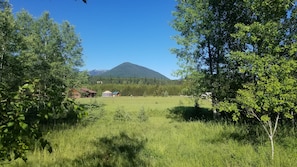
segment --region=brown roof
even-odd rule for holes
[[[98,92],[85,88],[81,88],[81,91],[84,92],[92,93],[96,93]]]

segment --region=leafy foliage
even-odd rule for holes
[[[1,159],[5,160],[6,159],[10,160],[20,158],[26,160],[26,152],[34,145],[35,141],[39,141],[43,147],[49,144],[48,142],[42,138],[42,133],[39,124],[42,119],[48,118],[48,113],[44,110],[40,110],[38,109],[41,104],[48,106],[45,102],[40,100],[39,97],[38,82],[36,79],[35,81],[26,83],[22,86],[20,86],[18,92],[7,92],[3,84],[1,84],[1,94],[0,98],[1,104],[1,111],[6,111],[1,113],[0,120],[1,120],[0,133],[0,137],[1,141],[0,145],[1,149],[0,154]],[[35,116],[31,113],[37,110],[41,112],[35,112]],[[51,146],[49,145],[49,151],[51,151]]]
[[[236,98],[232,103],[224,102],[220,104],[220,109],[229,112],[234,112],[233,117],[236,121],[239,115],[244,114],[259,121],[270,139],[273,159],[274,155],[274,138],[280,117],[284,119],[289,118],[293,118],[296,111],[296,85],[297,87],[296,76],[297,64],[295,55],[292,51],[296,46],[290,42],[287,43],[287,37],[292,35],[296,37],[296,33],[288,31],[292,26],[284,23],[292,19],[287,14],[288,10],[296,12],[296,8],[293,1],[285,1],[272,4],[274,13],[272,14],[270,9],[265,5],[268,1],[249,4],[252,10],[257,16],[257,20],[250,25],[240,24],[235,24],[238,32],[232,35],[243,43],[248,46],[246,50],[241,52],[237,51],[231,52],[231,58],[239,63],[239,71],[252,79],[249,83],[243,84],[243,88],[238,90]]]
[[[140,122],[144,122],[148,121],[149,117],[146,113],[145,109],[144,108],[143,106],[138,113],[137,117]]]
[[[172,52],[177,55],[181,69],[176,73],[188,81],[188,91],[197,96],[206,91],[212,92],[213,103],[215,104],[225,98],[233,98],[237,89],[241,87],[241,83],[245,81],[240,75],[237,69],[237,63],[231,60],[228,55],[231,50],[240,50],[245,48],[245,46],[240,44],[240,42],[233,38],[231,38],[231,34],[236,32],[234,25],[238,23],[249,23],[251,20],[250,10],[244,6],[247,5],[241,0],[222,0],[218,1],[208,0],[207,1],[201,0],[178,0],[177,3],[176,10],[173,14],[175,18],[172,23],[172,27],[181,33],[174,37],[180,47],[172,49]]]
[[[11,160],[21,158],[26,161],[26,153],[31,150],[36,146],[47,148],[50,153],[52,148],[49,142],[43,138],[42,125],[63,121],[69,121],[76,122],[85,114],[82,108],[72,100],[65,97],[67,88],[74,85],[71,79],[78,78],[75,71],[75,68],[82,65],[81,55],[82,50],[79,38],[75,35],[73,27],[67,23],[63,23],[61,27],[50,18],[48,13],[44,13],[39,19],[34,19],[30,14],[25,11],[18,13],[15,19],[13,16],[9,4],[5,1],[0,0],[0,28],[1,30],[0,39],[0,109],[1,113],[0,118],[0,160]],[[68,77],[66,74],[72,74]]]
[[[255,118],[262,126],[270,139],[272,151],[272,159],[274,156],[274,138],[280,117],[284,120],[288,118],[294,118],[296,110],[296,64],[296,13],[296,1],[292,0],[277,1],[261,0],[247,1],[249,0],[215,1],[200,1],[190,0],[186,1],[180,0],[174,13],[175,19],[172,26],[181,33],[176,39],[177,43],[183,47],[172,50],[180,59],[182,70],[179,72],[187,76],[192,76],[198,81],[190,88],[199,94],[203,88],[212,92],[212,100],[215,105],[219,102],[219,107],[220,111],[224,111],[231,112],[234,120],[238,120],[240,116],[244,115],[250,118]],[[205,77],[192,75],[198,73],[205,73]],[[201,79],[204,79],[204,85],[201,85]]]
[[[132,119],[129,113],[127,112],[122,108],[117,108],[119,109],[116,109],[114,116],[114,120],[123,121],[130,121]]]

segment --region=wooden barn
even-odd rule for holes
[[[95,97],[97,93],[97,92],[86,88],[81,88],[80,90],[82,95],[84,96],[82,97]]]
[[[70,90],[69,93],[69,97],[76,99],[77,98],[87,97],[88,98],[95,97],[97,93],[97,92],[86,88],[76,89],[75,90],[74,88]]]
[[[69,97],[74,99],[81,98],[81,94],[78,90],[73,88],[72,90],[71,88],[68,94]]]

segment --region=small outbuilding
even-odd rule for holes
[[[112,93],[113,95],[113,97],[120,96],[120,92],[118,91],[116,91]]]
[[[102,94],[102,97],[112,97],[113,95],[113,93],[112,92],[107,90],[108,91],[104,91]]]
[[[97,93],[97,92],[86,88],[76,89],[72,88],[74,89],[70,89],[68,93],[68,96],[74,99],[84,97],[95,97]]]
[[[68,95],[70,97],[74,99],[81,98],[81,94],[78,90],[74,89],[70,89]]]
[[[80,92],[81,90],[81,95],[82,93],[84,97],[95,97],[97,93],[98,92],[85,88],[81,88]]]

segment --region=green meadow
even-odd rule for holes
[[[26,163],[21,160],[14,161],[10,163],[2,164],[3,166],[54,167],[69,167],[118,166],[129,167],[131,166],[140,167],[238,167],[297,166],[296,156],[297,158],[296,139],[292,136],[282,136],[281,131],[276,139],[276,148],[275,159],[271,162],[270,155],[270,147],[268,139],[258,126],[239,125],[231,121],[227,121],[218,119],[214,119],[210,111],[211,103],[207,100],[203,100],[199,101],[200,109],[194,108],[194,100],[188,97],[176,96],[174,97],[140,97],[88,98],[78,99],[78,102],[88,107],[88,116],[85,117],[82,122],[75,125],[59,125],[52,127],[46,135],[46,137],[51,143],[53,147],[53,152],[49,153],[45,150],[34,149],[28,153],[28,160]]]

